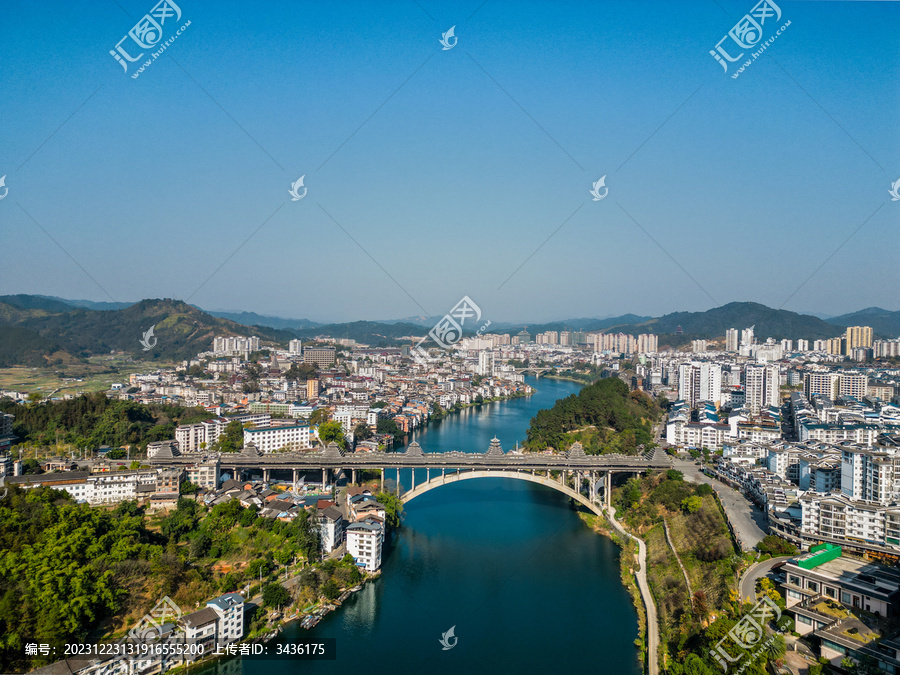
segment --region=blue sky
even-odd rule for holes
[[[800,311],[837,314],[873,305],[897,309],[900,204],[887,193],[900,171],[900,2],[780,2],[782,18],[765,23],[763,40],[788,20],[792,24],[735,80],[707,53],[755,3],[738,1],[545,3],[529,2],[256,3],[179,1],[182,19],[164,24],[164,40],[189,19],[191,25],[135,80],[108,53],[154,2],[122,0],[90,3],[6,3],[0,30],[0,169],[10,193],[0,203],[3,257],[0,291],[121,301],[174,296],[210,309],[237,309],[326,321],[442,314],[468,294],[490,319],[527,321],[705,309],[739,299]],[[604,174],[609,194],[595,203],[588,190]],[[287,189],[304,174],[307,196],[292,202]],[[457,46],[443,51],[438,39],[454,24]]]

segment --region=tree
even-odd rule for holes
[[[293,381],[300,381],[316,379],[317,371],[315,364],[307,363],[298,364],[294,362],[285,374],[286,379]]]
[[[264,586],[263,591],[263,602],[266,607],[278,607],[288,605],[291,601],[291,596],[288,590],[279,583],[273,582]]]
[[[640,480],[636,478],[632,478],[627,481],[622,493],[622,500],[625,507],[630,507],[637,503],[641,499],[642,493]]]
[[[243,432],[244,426],[240,420],[232,420],[226,426],[224,432],[213,445],[212,450],[222,452],[237,452],[243,448]]]
[[[239,518],[240,525],[244,527],[250,527],[255,523],[258,517],[258,508],[255,504],[242,511]]]
[[[696,495],[694,496],[688,497],[681,501],[681,509],[687,514],[693,514],[700,510],[702,506],[702,498]]]
[[[376,500],[385,507],[385,512],[386,524],[389,529],[399,527],[401,522],[401,516],[403,509],[403,505],[399,497],[392,493],[385,492],[381,492],[376,495]]]
[[[772,661],[778,660],[785,656],[786,652],[786,644],[784,636],[780,634],[775,634],[769,641],[767,639],[765,651],[767,660]]]
[[[22,469],[24,474],[37,474],[44,473],[40,463],[34,459],[25,459],[22,464]]]
[[[365,440],[370,438],[374,435],[371,429],[367,423],[361,420],[354,429],[353,435],[356,440]]]
[[[208,552],[212,544],[212,539],[206,531],[201,529],[196,534],[190,544],[190,555],[196,558],[201,558]]]
[[[331,442],[335,442],[342,448],[346,449],[346,441],[344,436],[342,423],[335,421],[321,423],[318,427],[318,438],[326,445]]]
[[[189,481],[183,481],[180,485],[180,492],[186,495],[195,494],[200,491],[200,486]]]
[[[798,551],[796,546],[790,542],[774,535],[766,535],[761,542],[757,545],[757,549],[764,554],[768,554],[775,556],[796,555]]]
[[[340,589],[334,579],[330,578],[323,584],[322,589],[322,593],[328,600],[332,600],[337,598],[340,594]]]
[[[394,442],[395,446],[402,444],[404,439],[405,433],[393,419],[379,419],[376,426],[376,431],[380,434],[392,434],[394,438]]]
[[[327,408],[318,408],[309,416],[308,422],[310,426],[316,426],[324,422],[327,422],[330,416],[330,410]]]

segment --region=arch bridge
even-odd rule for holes
[[[222,470],[230,470],[238,478],[243,472],[260,471],[267,482],[274,471],[291,471],[295,484],[301,473],[321,471],[323,485],[341,475],[356,483],[357,471],[379,471],[383,490],[386,471],[396,476],[395,487],[402,502],[406,503],[431,490],[450,483],[479,478],[509,478],[544,485],[565,494],[598,514],[604,505],[608,507],[613,473],[637,474],[650,469],[667,469],[672,467],[672,459],[659,448],[636,455],[586,455],[580,443],[576,443],[565,453],[550,454],[535,452],[504,452],[498,439],[494,437],[485,453],[453,451],[441,453],[425,453],[417,442],[413,442],[402,452],[371,452],[345,453],[333,442],[320,451],[263,453],[251,444],[239,453],[226,453],[216,456]],[[173,467],[196,465],[197,455],[182,455],[168,446],[150,460],[151,465]],[[405,485],[410,486],[404,492],[400,489]]]

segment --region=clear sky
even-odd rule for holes
[[[900,176],[900,2],[778,2],[782,17],[764,22],[763,42],[790,20],[790,24],[738,78],[730,77],[755,48],[724,72],[709,52],[754,5],[753,1],[619,2],[211,2],[176,0],[183,15],[164,22],[163,42],[190,20],[190,24],[136,80],[131,77],[149,54],[124,71],[109,52],[154,5],[153,1],[32,2],[4,2],[0,32],[0,168],[9,192],[0,202],[0,293],[32,293],[98,300],[175,297],[212,309],[232,309],[326,321],[444,314],[465,294],[481,306],[486,319],[534,322],[575,317],[698,311],[739,299],[832,315],[876,305],[899,310],[900,201],[890,201],[889,188]],[[608,195],[594,202],[588,190],[604,174]],[[303,174],[307,194],[293,202],[287,190]],[[455,25],[455,47],[443,50],[440,35]],[[122,45],[132,57],[141,51],[129,37]],[[723,45],[732,56],[740,51],[729,37]]]

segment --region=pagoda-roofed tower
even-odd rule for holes
[[[491,441],[488,451],[484,454],[486,458],[499,457],[503,457],[506,455],[502,449],[501,444],[498,438],[494,437]]]

